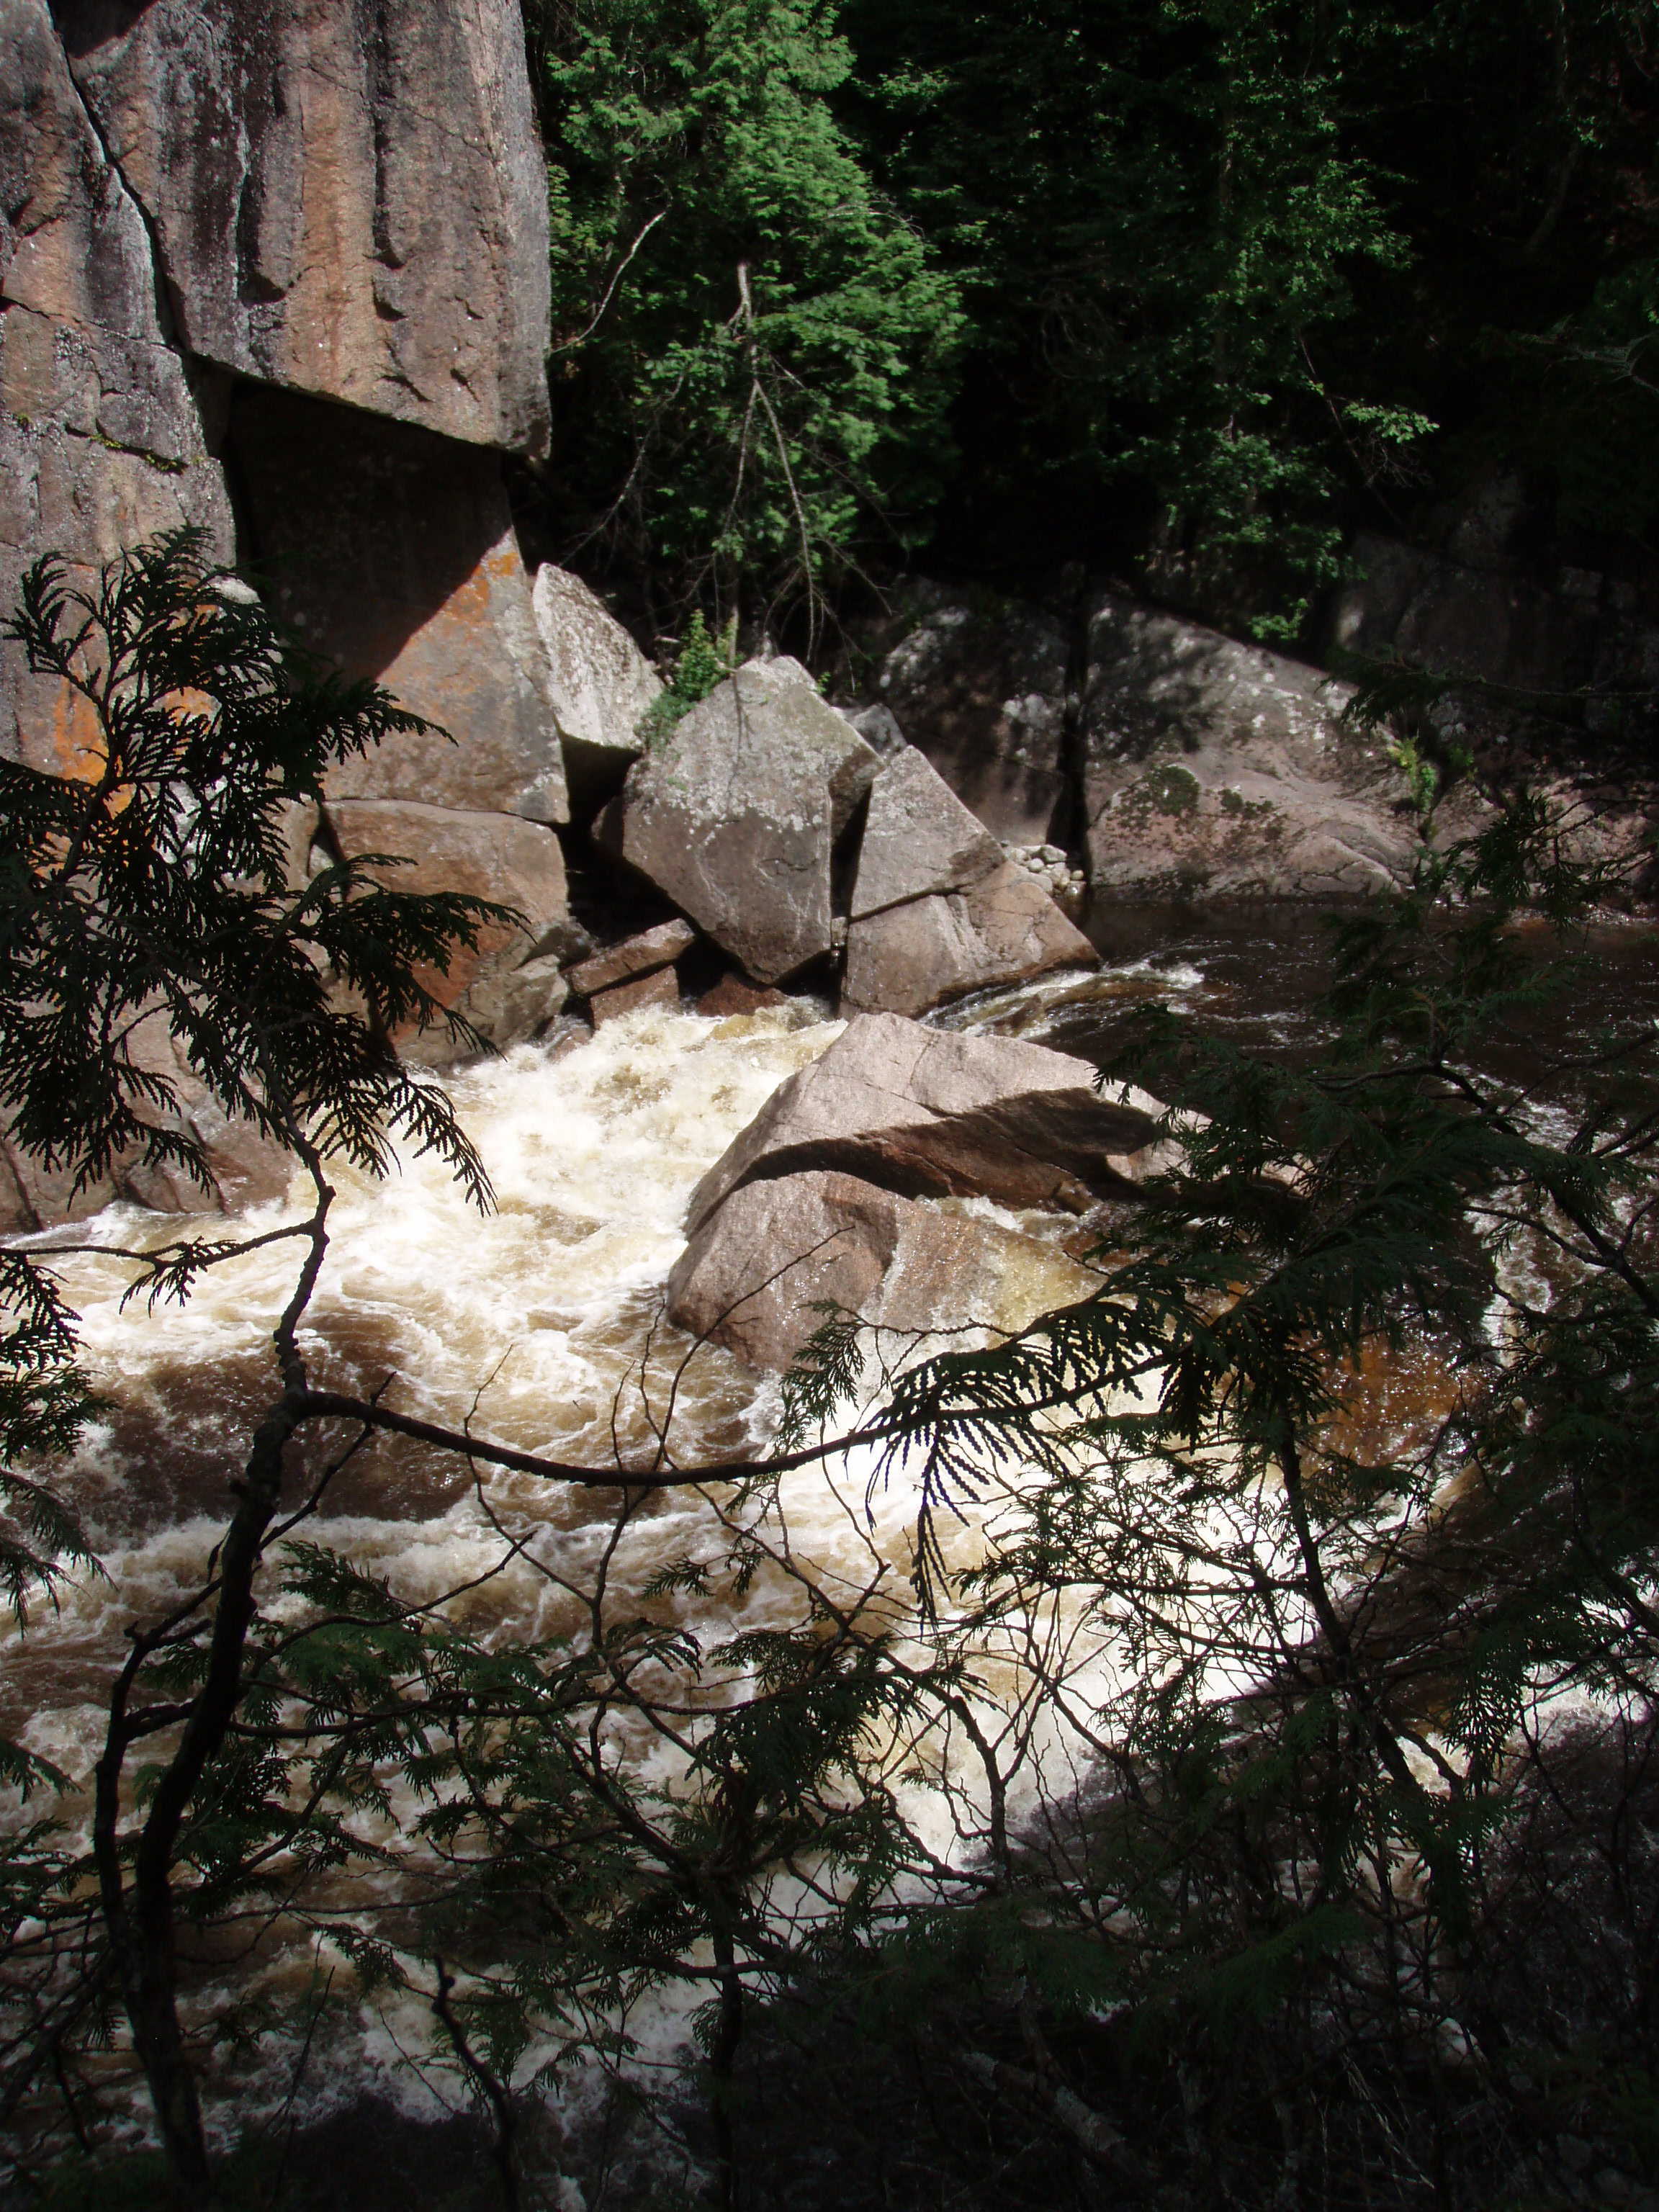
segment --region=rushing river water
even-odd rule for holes
[[[744,1456],[765,1443],[776,1415],[776,1391],[718,1350],[694,1348],[662,1322],[660,1302],[690,1188],[781,1080],[827,1048],[842,1030],[814,1001],[721,1020],[652,1009],[613,1023],[586,1043],[525,1048],[455,1076],[449,1087],[495,1184],[495,1210],[481,1218],[434,1162],[409,1160],[382,1186],[342,1176],[327,1273],[307,1322],[306,1347],[318,1382],[361,1392],[385,1387],[398,1408],[595,1468],[648,1457],[672,1396],[672,1450],[684,1463]],[[74,1580],[5,1651],[1,1726],[83,1781],[101,1745],[106,1690],[128,1622],[157,1616],[203,1577],[252,1421],[272,1393],[269,1330],[292,1284],[292,1249],[278,1244],[207,1274],[185,1309],[121,1309],[125,1267],[93,1256],[62,1261],[64,1290],[81,1314],[87,1363],[107,1403],[68,1477],[105,1569]],[[357,1455],[306,1534],[387,1580],[402,1600],[424,1603],[497,1570],[464,1601],[470,1626],[503,1638],[574,1627],[580,1589],[612,1529],[605,1501],[502,1473],[482,1479],[422,1446],[387,1439]],[[1231,921],[1119,921],[1103,969],[986,996],[939,1019],[1103,1056],[1125,1008],[1158,997],[1250,1043],[1295,1052],[1313,1041],[1310,1002],[1322,972],[1316,921],[1273,928],[1243,915]],[[884,1591],[902,1629],[915,1501],[900,1480],[866,1499],[865,1468],[834,1466],[788,1478],[781,1504],[794,1565],[843,1600]],[[325,2102],[368,2086],[429,2110],[433,2094],[404,2055],[421,2044],[421,2021],[365,2008],[356,2041],[309,2094]],[[638,1516],[610,1569],[619,1596],[636,1604],[656,1569],[719,1538],[717,1510],[703,1495],[670,1492]],[[1630,930],[1608,934],[1585,1012],[1659,1012],[1651,938]],[[98,1219],[90,1241],[155,1243],[182,1225],[118,1207]],[[559,1573],[551,1579],[526,1559],[501,1568],[502,1523],[533,1531]],[[784,1613],[798,1595],[763,1574],[740,1609],[743,1626]],[[708,1641],[733,1625],[690,1593],[676,1601],[685,1623]],[[262,2082],[256,2064],[246,2087],[252,2110],[278,2097],[280,2069]],[[666,2060],[684,2028],[672,2006],[659,2021],[658,2055]],[[641,1774],[672,1759],[642,1739],[632,1752]],[[265,1972],[297,1973],[309,1963],[275,1960]],[[282,1218],[275,1206],[247,1222],[256,1231]]]

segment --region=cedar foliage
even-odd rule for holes
[[[1072,559],[1137,577],[1152,594],[1271,638],[1305,638],[1355,526],[1431,535],[1444,504],[1506,471],[1527,483],[1534,532],[1581,566],[1639,572],[1658,507],[1653,167],[1659,52],[1650,0],[1451,0],[1409,7],[1344,0],[1311,10],[1278,0],[1004,0],[802,7],[770,0],[567,0],[530,18],[555,202],[556,543],[609,552],[615,577],[657,608],[665,589],[752,623],[864,574],[879,580],[909,557],[1015,588]]]
[[[337,1046],[317,962],[283,958],[322,905],[386,1012],[477,909],[404,908],[342,872],[289,890],[270,825],[362,725],[317,707],[258,615],[173,540],[75,595],[39,571],[19,618],[45,665],[79,674],[119,772],[32,781],[8,887],[8,1000],[35,1060],[11,1075],[67,1170],[116,1143],[187,1146],[139,1055],[98,1067],[47,1116],[41,1038],[69,1037],[68,1069],[175,994],[197,1079],[290,1145],[313,1188],[272,1375],[207,1577],[166,1615],[136,1622],[114,1683],[89,1827],[23,1820],[0,1864],[7,1929],[3,2094],[42,2179],[66,2125],[95,2151],[125,2116],[101,2056],[124,2010],[181,2197],[213,2199],[202,2091],[274,2024],[306,2046],[318,2020],[399,1999],[428,2016],[430,2057],[488,2120],[503,2202],[550,2193],[537,2094],[598,2063],[629,2080],[638,2007],[653,1990],[691,1992],[707,2114],[678,2137],[692,2181],[729,2207],[771,2203],[767,2072],[806,2066],[813,2112],[902,2112],[857,2182],[791,2203],[1215,2203],[1308,2207],[1570,2202],[1582,2169],[1628,2189],[1654,2171],[1653,1797],[1659,1279],[1654,1265],[1655,1036],[1638,1024],[1552,1049],[1547,1022],[1577,980],[1571,938],[1600,886],[1562,860],[1558,823],[1522,801],[1464,844],[1425,843],[1411,886],[1352,920],[1334,943],[1328,1044],[1301,1066],[1265,1063],[1155,1015],[1115,1070],[1167,1096],[1177,1164],[1104,1227],[1099,1292],[989,1348],[861,1365],[847,1317],[832,1316],[786,1396],[787,1446],[769,1464],[704,1468],[570,1468],[419,1422],[404,1427],[460,1456],[620,1492],[613,1544],[650,1543],[649,1491],[699,1484],[709,1542],[658,1567],[647,1599],[695,1589],[735,1612],[759,1584],[764,1620],[708,1644],[572,1563],[540,1516],[479,1505],[509,1569],[577,1601],[578,1632],[506,1641],[470,1627],[464,1590],[412,1601],[305,1534],[331,1480],[396,1409],[330,1389],[301,1326],[327,1258],[327,1145],[375,1166],[399,1115],[486,1194],[449,1109],[356,1015]],[[864,1590],[820,1575],[789,1541],[785,1479],[838,1453],[854,1388],[855,1434],[920,1488],[919,1614],[874,1545]],[[7,1398],[26,1511],[75,1426],[72,1329],[40,1252],[9,1253],[31,1283]],[[252,1932],[327,1947],[334,1974],[287,2020],[252,1986],[206,2039],[191,2020],[184,1948]],[[182,1294],[231,1241],[136,1255],[135,1287]],[[1416,1376],[1413,1417],[1377,1428],[1377,1376]],[[1518,922],[1531,914],[1561,934],[1564,959],[1541,964]],[[633,1730],[659,1747],[649,1781],[617,1754]],[[245,920],[270,956],[252,975],[227,939]],[[247,1061],[297,1004],[301,1031]]]

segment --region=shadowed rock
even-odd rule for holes
[[[1414,837],[1402,779],[1382,740],[1346,728],[1339,719],[1349,690],[1317,670],[1164,613],[1107,598],[1091,617],[1086,722],[1085,806],[1091,879],[1096,890],[1133,898],[1227,895],[1354,895],[1392,883],[1408,868]]]
[[[408,864],[384,871],[387,888],[419,894],[445,891],[469,893],[516,908],[526,917],[523,929],[492,925],[481,930],[476,951],[457,952],[446,973],[422,972],[420,979],[436,998],[486,1030],[498,1045],[517,1041],[559,1010],[568,990],[556,959],[537,963],[537,974],[512,981],[546,938],[569,924],[563,860],[556,836],[542,825],[506,814],[471,813],[407,801],[353,800],[331,803],[328,815],[340,848],[348,859],[375,854],[405,857]],[[457,1052],[440,1030],[398,1040],[407,1056],[441,1065]]]
[[[330,772],[331,795],[519,813],[538,821],[562,822],[568,816],[562,763],[541,642],[496,455],[407,425],[381,422],[322,400],[251,387],[238,394],[230,416],[246,502],[274,605],[307,644],[353,674],[378,678],[408,707],[441,726],[429,737],[398,738]]]

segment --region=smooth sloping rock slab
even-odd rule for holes
[[[630,978],[643,975],[672,963],[696,941],[696,932],[683,921],[672,920],[603,950],[567,971],[570,986],[577,994],[585,995],[605,990]]]
[[[660,679],[628,632],[580,578],[549,562],[537,569],[532,594],[535,617],[547,659],[549,686],[569,772],[601,772],[607,763],[614,763],[618,773],[644,749],[638,724],[663,689]]]
[[[1011,1334],[1044,1311],[1086,1297],[1099,1279],[1046,1243],[994,1222],[944,1212],[842,1173],[814,1170],[749,1185],[733,1193],[694,1237],[670,1277],[667,1312],[676,1325],[728,1347],[752,1367],[784,1370],[823,1321],[817,1304],[830,1300],[875,1326],[906,1331],[974,1328]]]
[[[1098,957],[1089,939],[1068,919],[1039,882],[1001,857],[994,872],[962,890],[919,898],[851,921],[841,999],[844,1008],[920,1014],[969,992],[1031,978],[1067,967],[1094,966]]]
[[[791,659],[746,663],[682,720],[657,748],[635,762],[604,834],[623,859],[656,884],[760,983],[775,982],[829,950],[832,942],[831,864],[835,842],[875,776],[878,757],[841,714],[824,702],[807,672]]]
[[[1098,1095],[1087,1064],[1067,1054],[1018,1041],[934,1030],[894,1015],[856,1018],[825,1054],[784,1082],[693,1191],[687,1223],[694,1232],[732,1192],[758,1181],[820,1169],[852,1173],[903,1194],[982,1194],[1012,1206],[1076,1205],[1081,1194],[1122,1189],[1132,1156],[1151,1146],[1158,1103],[1137,1092],[1124,1104]]]
[[[850,909],[854,920],[908,900],[961,890],[995,872],[1003,862],[1002,848],[920,751],[908,745],[886,761],[872,785]]]
[[[1161,612],[1107,598],[1091,615],[1087,694],[1085,792],[1090,874],[1094,887],[1126,897],[1353,895],[1389,884],[1408,869],[1415,840],[1402,780],[1381,741],[1347,729],[1339,719],[1349,690],[1319,671]]]
[[[519,7],[511,0],[433,6],[430,0],[379,0],[374,8],[289,0],[154,0],[137,8],[96,0],[56,0],[55,11],[78,87],[150,226],[185,349],[259,381],[307,391],[478,444],[539,453],[548,441],[548,204]]]

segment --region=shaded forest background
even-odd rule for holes
[[[1498,481],[1522,489],[1522,550],[1651,585],[1659,474],[1659,292],[1653,128],[1659,103],[1659,18],[1645,0],[1332,0],[1313,7],[1278,0],[536,0],[527,14],[554,213],[555,448],[540,483],[521,488],[529,525],[669,632],[692,603],[785,630],[908,567],[1019,590],[1073,562],[1255,636],[1310,650],[1357,528],[1435,543]]]

